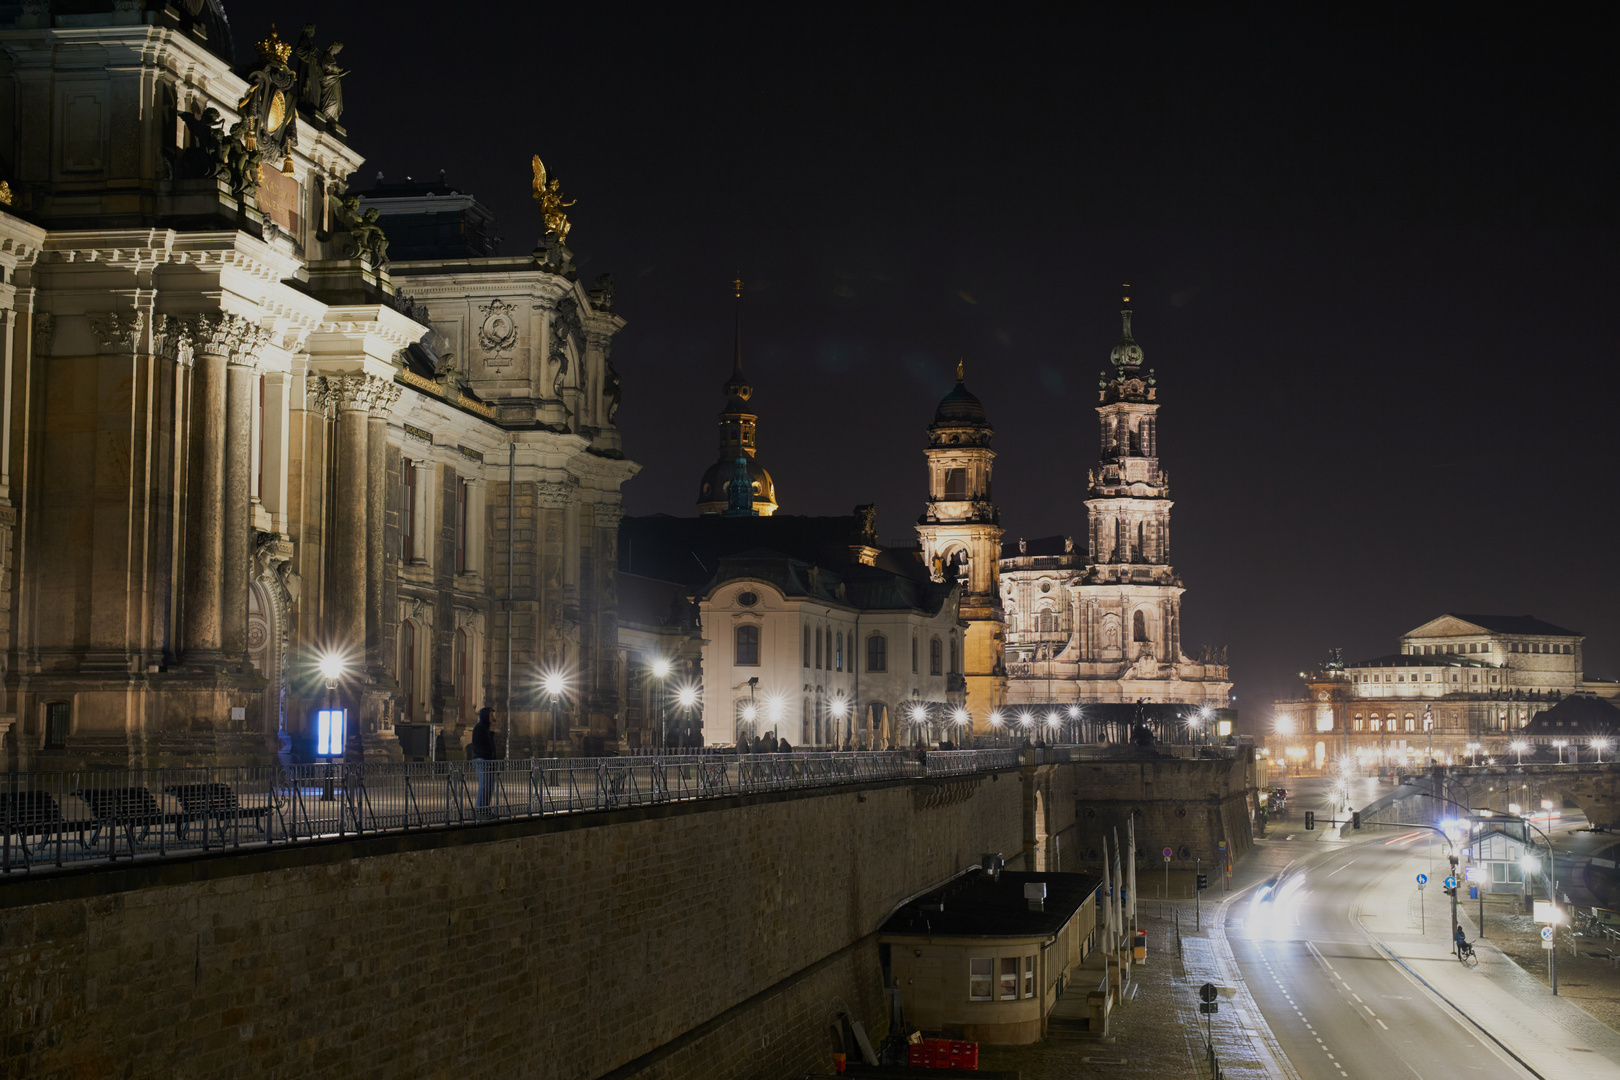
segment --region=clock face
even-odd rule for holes
[[[274,133],[282,127],[286,117],[286,98],[282,91],[276,89],[271,97],[266,116],[266,128],[268,133]]]

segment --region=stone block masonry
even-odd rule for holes
[[[997,850],[1021,866],[1027,769],[978,776],[954,799],[927,798],[928,782],[900,782],[689,803],[14,880],[0,883],[0,1075],[38,1077],[313,1077],[536,1078],[790,1076],[830,1067],[835,1012],[842,1008],[880,1034],[886,1015],[873,932],[896,904]]]

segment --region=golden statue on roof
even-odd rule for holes
[[[571,225],[563,212],[564,208],[574,205],[577,200],[563,201],[559,178],[548,178],[547,171],[539,155],[534,155],[532,162],[533,179],[532,184],[532,197],[540,204],[543,220],[547,231],[555,235],[560,244],[565,244]]]

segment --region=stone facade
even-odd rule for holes
[[[1620,684],[1585,679],[1582,664],[1583,635],[1528,616],[1445,614],[1401,636],[1397,652],[1357,662],[1332,661],[1304,676],[1304,696],[1275,703],[1276,729],[1266,742],[1273,760],[1320,766],[1329,759],[1352,758],[1366,767],[1421,765],[1429,761],[1452,765],[1503,754],[1533,717],[1573,693],[1620,701]]]
[[[1006,620],[1007,703],[1009,707],[1145,701],[1225,708],[1231,687],[1223,650],[1206,649],[1198,661],[1184,655],[1181,628],[1182,581],[1169,562],[1169,482],[1158,455],[1158,389],[1153,371],[1142,372],[1143,352],[1133,338],[1127,308],[1122,341],[1111,353],[1113,375],[1104,377],[1100,387],[1101,469],[1089,474],[1088,531],[1082,546],[1067,538],[1005,544],[1000,565],[1001,600]]]
[[[613,573],[621,484],[633,474],[612,421],[620,390],[607,353],[622,320],[611,312],[611,287],[585,290],[560,249],[525,257],[389,264],[364,224],[344,219],[342,191],[360,161],[333,120],[307,114],[279,160],[238,170],[245,144],[222,135],[241,120],[249,84],[232,70],[225,22],[166,10],[145,23],[115,5],[68,16],[30,7],[0,34],[0,159],[11,164],[14,205],[0,216],[1,303],[5,318],[0,478],[0,565],[7,765],[13,769],[226,764],[309,757],[312,710],[328,696],[316,662],[337,653],[347,664],[333,694],[350,712],[348,755],[425,754],[432,724],[449,726],[448,752],[476,703],[512,704],[516,750],[541,738],[531,673],[551,665],[569,676],[568,745],[611,736],[618,719]]]

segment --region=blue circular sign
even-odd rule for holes
[[[1416,874],[1416,882],[1421,885],[1427,883],[1428,879],[1427,875],[1423,873]]]
[[[1449,876],[1445,879],[1444,884],[1445,888],[1450,889],[1456,888],[1457,884],[1457,879],[1453,876]]]

